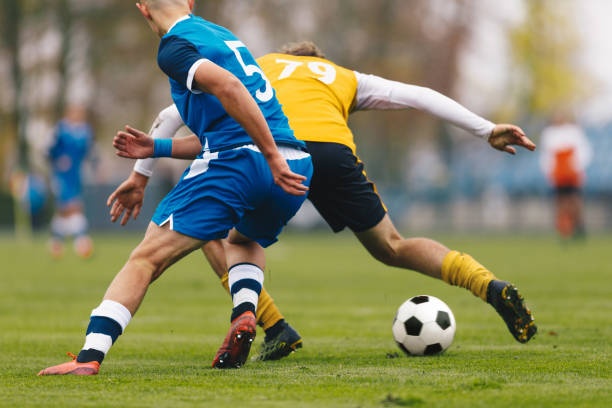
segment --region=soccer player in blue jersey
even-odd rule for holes
[[[173,99],[184,121],[195,134],[179,140],[155,140],[128,126],[113,141],[120,156],[138,158],[153,156],[192,157],[199,153],[198,157],[184,173],[180,181],[159,205],[144,237],[110,285],[101,304],[92,311],[84,347],[72,361],[42,370],[38,375],[56,375],[60,374],[91,375],[98,373],[100,364],[112,345],[124,330],[141,303],[150,284],[177,260],[211,240],[227,237],[226,255],[233,305],[230,330],[212,362],[215,368],[240,367],[246,360],[255,332],[255,312],[263,282],[265,260],[263,248],[275,242],[283,226],[295,214],[305,198],[312,171],[312,163],[303,143],[295,139],[269,82],[245,46],[228,30],[191,14],[194,0],[141,0],[137,6],[152,28],[161,38],[158,54],[158,65],[169,77]],[[137,146],[131,151],[125,146]]]
[[[93,135],[92,130],[86,120],[86,111],[83,107],[76,105],[68,106],[64,115],[55,128],[51,145],[48,150],[48,156],[51,166],[52,187],[55,197],[55,213],[51,222],[51,232],[52,236],[50,244],[51,253],[56,258],[62,256],[65,238],[74,237],[74,247],[77,254],[84,258],[89,257],[93,249],[92,241],[87,233],[88,224],[84,214],[82,198],[82,187],[81,172],[83,162],[92,149],[93,143]]]

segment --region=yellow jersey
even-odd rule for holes
[[[347,124],[348,116],[355,99],[357,91],[357,80],[354,71],[339,66],[325,59],[314,57],[296,56],[276,53],[262,56],[257,61],[273,87],[292,128],[296,137],[303,141],[328,142],[339,143],[347,146],[355,153],[356,148],[353,135]]]

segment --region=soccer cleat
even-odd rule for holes
[[[253,356],[252,360],[264,361],[273,360],[278,360],[289,355],[290,354],[303,346],[303,342],[301,337],[297,331],[287,323],[285,323],[283,328],[273,339],[266,336],[257,356]]]
[[[505,322],[509,330],[516,340],[522,343],[526,343],[536,334],[537,330],[532,313],[526,305],[523,298],[519,293],[515,286],[508,282],[497,280],[492,280],[487,287],[487,302],[492,305]]]
[[[39,372],[37,376],[52,375],[97,375],[99,371],[100,363],[96,361],[81,363],[77,362],[77,357],[71,353],[67,353],[68,356],[72,357],[72,361],[71,361],[44,369]]]
[[[256,320],[254,315],[251,311],[247,311],[236,318],[231,324],[230,329],[221,347],[217,352],[212,364],[212,368],[240,368],[246,361],[253,341],[256,335]]]

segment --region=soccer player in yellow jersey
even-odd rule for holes
[[[306,142],[313,160],[314,172],[308,197],[335,233],[349,227],[365,248],[378,260],[388,265],[413,270],[467,289],[496,309],[517,341],[525,343],[537,332],[533,317],[514,285],[496,278],[490,271],[467,254],[449,249],[440,243],[426,238],[403,238],[392,223],[373,183],[367,179],[362,162],[358,159],[352,132],[347,124],[349,114],[358,110],[419,109],[451,123],[487,141],[494,148],[514,155],[514,144],[534,151],[535,146],[516,125],[494,124],[473,113],[454,101],[430,89],[388,80],[372,75],[367,75],[341,67],[328,60],[312,42],[286,45],[282,52],[261,57],[257,61],[274,88],[297,138]],[[258,307],[258,320],[267,333],[259,358],[263,360],[281,358],[301,345],[301,337],[283,320],[270,295],[262,291]],[[109,197],[109,201],[118,200],[111,210],[112,221],[117,220],[126,211],[122,224],[132,215],[137,216],[153,162],[149,159],[136,162],[133,174]],[[152,130],[151,137],[171,137],[183,123],[175,108],[171,106],[161,112]],[[203,250],[227,290],[227,276],[221,240],[207,243]]]

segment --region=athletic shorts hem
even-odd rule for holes
[[[569,195],[579,193],[581,193],[581,188],[578,186],[558,186],[554,188],[555,193],[558,195]]]
[[[368,230],[376,226],[380,223],[387,213],[387,211],[383,210],[379,213],[377,217],[371,216],[369,221],[373,221],[371,225],[363,223],[359,225],[359,227],[352,228],[348,226],[351,231],[355,233],[360,233]],[[336,232],[340,232],[338,231],[333,231]]]
[[[362,232],[376,226],[383,218],[387,214],[387,210],[377,192],[376,187],[367,177],[364,169],[364,165],[349,147],[340,143],[328,142],[306,142],[313,161],[314,171],[308,198],[335,234],[347,227],[354,232]]]
[[[252,241],[256,242],[265,249],[278,241],[278,238],[271,239],[267,238],[266,239],[262,238],[255,238],[251,237],[248,233],[244,232],[243,232],[238,226],[234,227],[237,231]]]
[[[208,234],[203,234],[199,232],[189,228],[179,225],[174,224],[170,229],[171,230],[192,238],[204,241],[210,241],[219,239],[223,239],[227,237],[229,231],[212,233]],[[154,219],[151,221],[160,227],[168,223],[167,219],[160,222]]]

